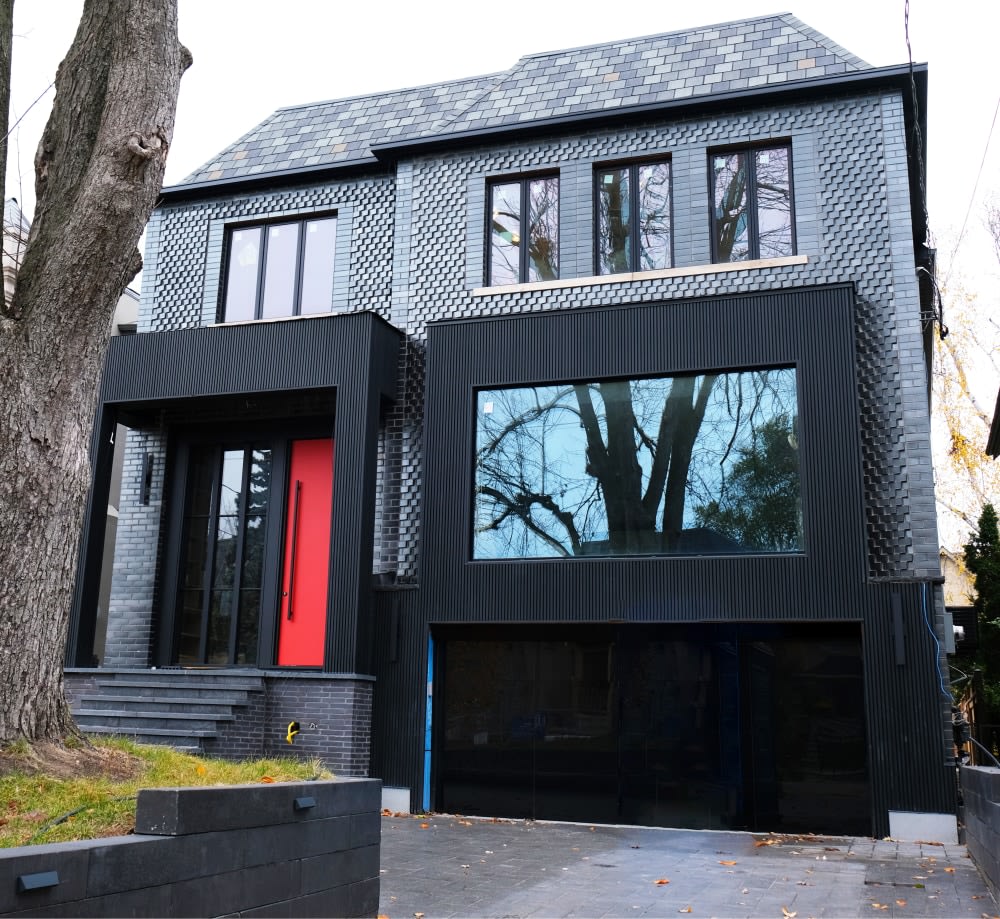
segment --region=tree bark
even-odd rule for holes
[[[178,41],[176,0],[86,0],[73,44],[57,73],[55,102],[35,158],[36,210],[12,302],[0,314],[0,604],[0,741],[57,739],[75,730],[64,696],[62,672],[80,532],[91,475],[89,451],[98,383],[117,300],[142,265],[136,246],[160,190],[173,127],[179,81],[191,58]]]

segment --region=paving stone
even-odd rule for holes
[[[753,834],[523,821],[499,821],[434,815],[430,817],[383,818],[380,915],[403,919],[422,913],[426,919],[457,916],[502,919],[592,919],[607,917],[783,917],[783,909],[803,917],[977,917],[997,914],[996,904],[962,846],[936,847],[932,856],[928,847],[858,838],[837,838],[804,845],[801,838],[783,837],[777,845],[759,846]]]

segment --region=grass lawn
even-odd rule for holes
[[[124,739],[96,740],[74,746],[15,744],[0,751],[0,848],[128,834],[134,829],[136,794],[142,788],[266,783],[334,777],[319,761],[291,758],[250,760],[238,762],[193,756],[163,746],[140,745]]]

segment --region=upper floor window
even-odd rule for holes
[[[226,322],[285,317],[326,312],[332,310],[336,237],[336,217],[328,217],[233,228],[229,234],[224,316]]]
[[[494,183],[489,188],[490,201],[488,285],[493,286],[559,279],[559,239],[558,235],[559,203],[559,177],[549,176]]]
[[[601,275],[669,268],[672,264],[671,223],[671,172],[669,160],[602,168],[596,172],[596,253],[597,273]]]
[[[716,262],[728,262],[789,256],[795,254],[790,145],[780,145],[710,153],[713,199],[713,257]]]

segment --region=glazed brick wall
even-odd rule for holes
[[[401,358],[402,397],[388,416],[380,445],[374,568],[403,583],[415,583],[418,573],[426,328],[433,320],[511,315],[557,309],[672,300],[851,281],[857,290],[856,337],[869,576],[874,579],[929,578],[939,574],[921,321],[911,231],[902,102],[898,93],[871,94],[681,120],[637,122],[628,126],[423,156],[398,164],[396,174],[167,207],[158,212],[148,233],[147,258],[150,280],[143,288],[139,331],[189,327],[216,321],[226,225],[278,214],[294,215],[336,210],[340,218],[334,309],[374,309],[408,334]],[[481,295],[487,180],[537,170],[558,170],[561,185],[560,258],[562,279],[593,275],[592,174],[597,163],[656,154],[672,161],[674,266],[695,269],[683,276],[544,290],[509,288]],[[797,247],[807,264],[700,274],[695,268],[710,263],[708,155],[715,147],[789,139],[792,146]],[[148,558],[154,533],[127,526],[120,552]],[[126,640],[116,634],[118,660],[125,660]]]

